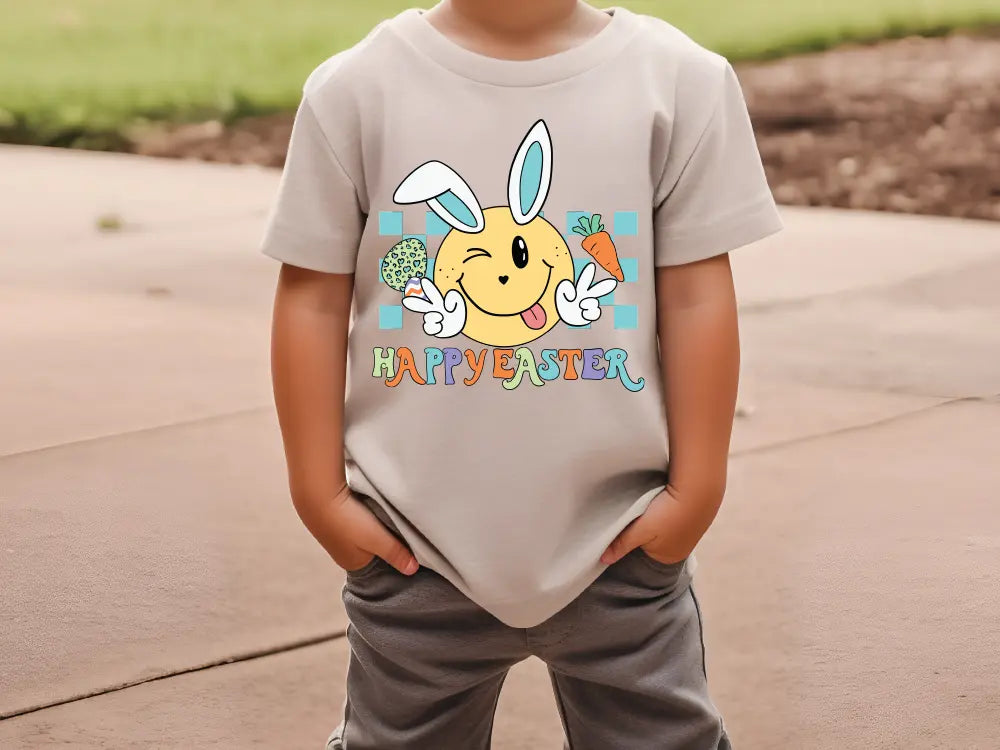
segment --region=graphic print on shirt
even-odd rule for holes
[[[494,347],[493,376],[503,378],[505,388],[512,389],[526,378],[538,386],[561,375],[566,380],[579,380],[578,363],[586,380],[620,379],[630,391],[642,389],[643,379],[633,380],[625,368],[626,353],[620,349],[542,350],[538,359],[525,345],[539,338],[561,322],[569,326],[587,328],[602,316],[601,299],[609,299],[625,276],[612,238],[605,228],[600,214],[580,214],[572,231],[582,236],[582,247],[597,262],[575,263],[566,239],[541,213],[552,181],[552,142],[545,122],[538,119],[518,146],[508,176],[508,205],[482,208],[471,187],[453,168],[436,159],[419,165],[400,182],[392,198],[399,205],[424,203],[448,228],[433,261],[429,262],[425,244],[417,237],[406,237],[396,243],[381,262],[381,277],[389,287],[402,294],[402,307],[421,316],[424,333],[437,339],[451,339],[461,334],[478,343]],[[412,352],[403,346],[391,355],[376,348],[374,377],[385,371],[387,385],[398,385],[405,372],[418,384],[436,383],[433,367],[443,365],[446,385],[455,383],[451,369],[467,360],[475,377],[462,379],[467,386],[476,382],[484,371],[486,351],[426,348],[426,378],[420,375]],[[596,280],[598,264],[612,277]]]

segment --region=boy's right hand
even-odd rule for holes
[[[315,530],[310,529],[337,564],[347,571],[357,570],[368,564],[376,555],[401,573],[411,575],[417,571],[419,566],[411,551],[379,521],[373,513],[345,487],[327,506],[325,517]]]
[[[412,553],[352,494],[341,468],[344,464],[344,438],[343,415],[345,401],[347,345],[354,284],[354,275],[328,273],[282,264],[273,312],[271,357],[275,402],[285,449],[291,499],[302,522],[338,565],[351,571],[367,565],[376,555],[404,574],[413,574],[419,567]]]

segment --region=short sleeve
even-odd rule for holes
[[[277,197],[271,209],[261,247],[264,254],[291,265],[331,273],[353,273],[365,220],[356,188],[331,146],[307,98],[303,98],[296,114]]]
[[[654,213],[654,259],[657,266],[679,265],[723,254],[782,230],[782,223],[767,183],[746,105],[735,71],[726,62],[721,90],[709,100],[710,113],[705,125],[682,122],[686,115],[693,115],[698,107],[685,108],[682,100],[677,105],[675,133],[667,150],[666,165],[656,193]],[[697,97],[704,102],[704,92],[697,92]]]

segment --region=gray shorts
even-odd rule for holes
[[[349,573],[342,593],[350,623],[347,633],[351,650],[343,721],[328,739],[327,750],[487,750],[490,746],[493,719],[502,683],[511,667],[532,654],[547,663],[570,750],[731,750],[721,718],[708,693],[699,607],[684,563],[665,566],[637,549],[610,567],[572,603],[545,622],[526,630],[509,627],[469,600],[441,576],[426,568],[407,578],[377,558],[362,569]]]

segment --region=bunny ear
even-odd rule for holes
[[[520,145],[513,160],[508,183],[508,201],[513,217],[518,224],[526,224],[536,217],[541,210],[550,188],[552,164],[552,145],[548,129],[544,121],[540,120],[533,125]]]
[[[471,188],[452,168],[439,161],[429,161],[416,168],[399,184],[392,199],[399,204],[413,204],[425,202],[432,211],[456,230],[467,233],[477,233],[482,231],[485,224],[482,210]]]

